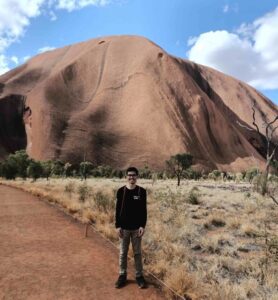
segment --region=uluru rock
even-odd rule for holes
[[[26,148],[29,155],[38,160],[57,159],[73,162],[80,162],[85,158],[97,164],[107,164],[117,168],[124,168],[130,165],[141,167],[147,165],[156,170],[165,167],[165,160],[176,153],[187,152],[193,154],[195,165],[200,168],[239,171],[264,162],[265,148],[261,136],[239,125],[252,127],[252,106],[254,102],[257,120],[263,132],[262,124],[273,119],[278,113],[277,107],[269,100],[253,88],[242,82],[210,68],[171,56],[158,46],[143,37],[133,36],[110,36],[91,40],[40,54],[31,59],[23,65],[0,76],[0,158],[18,149]]]

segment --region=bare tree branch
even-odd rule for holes
[[[260,133],[259,127],[256,122],[255,100],[254,102],[253,100],[252,112],[253,110],[252,117],[253,121],[252,124],[253,124],[255,128],[251,129],[251,128],[247,126],[242,124],[238,121],[237,122],[238,125],[250,131],[256,130],[259,134],[260,136],[264,138],[264,142],[265,142],[264,146],[266,146],[266,161],[262,185],[262,195],[268,194],[278,206],[278,202],[273,196],[269,195],[268,186],[268,176],[270,169],[271,162],[273,159],[275,154],[278,147],[278,143],[274,143],[273,141],[273,135],[276,130],[278,126],[275,126],[273,129],[272,126],[278,119],[278,115],[271,121],[270,122],[266,121],[263,123],[263,128],[265,125],[265,135]],[[273,143],[274,147],[272,151],[271,151],[271,147]],[[266,119],[266,115],[264,115],[265,120]]]
[[[270,138],[272,139],[273,135],[273,134],[276,130],[278,127],[277,125],[272,131],[271,134]]]
[[[272,158],[273,158],[275,153],[278,146],[278,145],[277,143],[273,150],[272,154],[270,156],[270,160],[272,160]]]
[[[237,124],[242,127],[250,131],[254,131],[256,129],[250,128],[247,126],[242,124],[238,121],[236,121]]]
[[[260,132],[258,125],[256,124],[255,115],[255,104],[254,102],[252,108],[253,112],[253,116],[252,114],[253,118],[253,123],[252,123],[256,128],[259,134]]]
[[[278,206],[278,201],[274,198],[275,197],[270,195],[270,197]]]
[[[269,129],[273,123],[275,123],[276,120],[278,120],[278,116],[276,116],[273,121],[272,121],[267,124],[266,131],[266,136],[269,140],[268,131]]]

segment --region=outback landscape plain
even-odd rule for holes
[[[146,271],[151,273],[164,282],[179,295],[185,299],[277,299],[278,245],[278,213],[277,206],[270,198],[264,197],[257,193],[253,184],[239,180],[229,181],[221,179],[215,180],[184,180],[178,188],[176,180],[154,180],[139,179],[138,184],[146,188],[148,195],[148,221],[143,241],[143,257]],[[77,179],[62,179],[52,178],[48,180],[42,178],[34,182],[29,179],[11,181],[1,180],[2,184],[14,186],[42,197],[65,210],[83,223],[91,222],[97,230],[117,246],[118,239],[114,223],[115,195],[116,189],[125,184],[124,179],[111,179],[91,178],[83,182]],[[168,299],[180,299],[165,286],[160,285],[164,293]]]

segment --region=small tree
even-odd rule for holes
[[[149,167],[147,166],[149,165],[145,165],[144,168],[139,170],[140,177],[146,179],[151,179],[152,177],[152,173]]]
[[[42,176],[46,178],[48,179],[46,180],[48,180],[51,174],[52,168],[52,164],[54,163],[50,160],[46,161],[41,162],[41,163],[43,170]]]
[[[7,159],[7,160],[11,165],[15,165],[17,170],[16,175],[20,177],[25,179],[27,176],[27,167],[28,167],[31,160],[25,150],[18,150],[20,151],[16,151],[14,154],[10,154]]]
[[[56,175],[60,176],[63,175],[64,169],[64,163],[62,161],[58,160],[57,160],[53,162],[52,161],[51,170],[51,175]]]
[[[123,171],[118,169],[113,169],[112,173],[111,174],[112,179],[113,177],[122,178],[124,175]]]
[[[184,174],[185,178],[189,179],[198,180],[202,177],[202,175],[200,171],[197,171],[189,167],[187,170],[185,170]]]
[[[107,178],[112,177],[113,169],[111,166],[107,165],[101,165],[97,166],[98,173],[100,177],[105,177]],[[96,173],[95,171],[94,173]]]
[[[252,115],[253,121],[252,125],[256,128],[251,128],[244,125],[238,122],[239,125],[251,131],[257,131],[261,138],[263,139],[264,145],[266,149],[266,160],[265,169],[262,176],[263,176],[261,185],[262,187],[261,192],[264,196],[267,192],[268,175],[269,175],[271,164],[275,158],[275,154],[278,147],[278,137],[277,135],[275,139],[275,134],[277,133],[278,125],[277,126],[278,120],[278,115],[274,117],[275,118],[271,121],[267,121],[265,124],[265,134],[262,134],[259,129],[259,127],[256,121],[255,108],[255,100],[253,103],[252,109],[253,113]]]
[[[3,177],[7,179],[15,179],[17,172],[17,167],[15,162],[10,160],[11,161],[5,160],[1,165],[1,172]]]
[[[31,161],[28,167],[27,168],[27,173],[28,177],[31,177],[35,181],[40,177],[43,175],[43,169],[42,165],[39,161],[31,160]]]
[[[193,157],[191,154],[185,153],[181,153],[183,154],[177,154],[173,156],[171,156],[169,160],[166,161],[166,164],[167,168],[172,175],[177,176],[177,180],[178,180],[177,184],[179,187],[181,178],[185,170],[191,166],[193,161]]]
[[[67,162],[64,166],[64,173],[65,177],[68,177],[72,175],[73,167],[71,163]]]
[[[85,179],[85,181],[93,168],[93,164],[92,163],[87,161],[84,161],[80,163],[80,169],[81,179]]]

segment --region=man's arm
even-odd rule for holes
[[[118,189],[116,197],[116,204],[115,221],[115,227],[117,228],[121,227],[120,222],[120,212],[122,201],[122,197],[120,197],[121,193],[120,194],[120,189]]]
[[[142,210],[142,222],[141,227],[145,228],[147,220],[147,194],[145,189],[144,192],[142,194],[142,202],[143,200],[142,207],[143,205]]]

